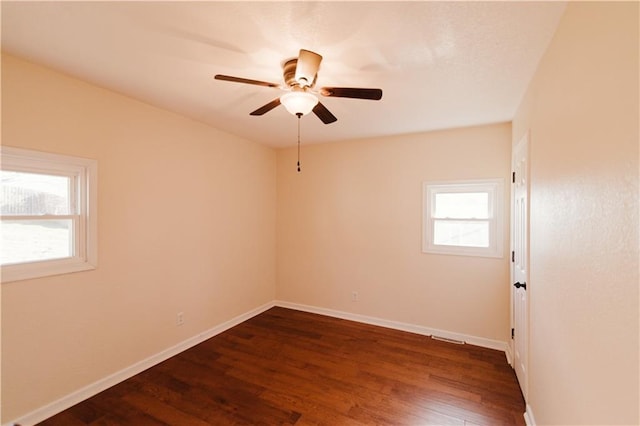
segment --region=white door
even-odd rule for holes
[[[514,368],[525,399],[527,398],[527,374],[528,332],[527,293],[529,289],[528,276],[528,188],[529,184],[528,167],[528,133],[520,141],[514,149],[512,156],[513,177],[512,190],[512,294],[513,328],[512,332],[514,353]]]

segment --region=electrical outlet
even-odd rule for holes
[[[182,312],[178,312],[176,316],[176,326],[180,326],[184,324],[184,313]]]
[[[354,302],[358,301],[359,297],[359,296],[357,291],[352,291],[351,296],[351,301]]]

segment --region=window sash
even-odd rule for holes
[[[493,221],[486,219],[451,219],[431,218],[432,244],[439,247],[465,247],[484,248],[488,248],[492,246],[493,226]],[[442,223],[456,224],[461,223],[487,224],[487,245],[472,245],[463,243],[455,244],[447,244],[440,242],[441,243],[436,242],[437,231],[436,226],[439,222]]]
[[[22,228],[21,243],[14,247],[14,251],[7,253],[3,253],[2,268],[15,265],[72,258],[78,258],[78,240],[80,240],[78,231],[79,217],[75,216],[57,217],[33,219],[2,219],[2,238],[12,237],[11,228],[16,225],[25,226],[33,225],[48,228],[45,232],[41,227],[36,238],[29,238],[35,235],[25,235]],[[62,222],[64,226],[51,228],[52,222]],[[47,233],[42,235],[42,231]]]
[[[502,228],[503,206],[503,179],[486,179],[486,180],[431,182],[423,182],[423,246],[422,251],[426,253],[480,256],[487,257],[503,257],[503,232]],[[484,193],[488,194],[487,218],[465,217],[461,214],[454,217],[437,217],[436,212],[436,194],[462,194],[464,193]],[[437,244],[435,240],[436,234],[435,228],[437,222],[443,223],[452,222],[488,223],[488,246],[478,246],[459,244]]]
[[[469,220],[476,219],[485,220],[493,218],[493,195],[491,190],[454,191],[443,189],[433,188],[431,192],[432,201],[431,199],[431,216],[440,219],[460,219]],[[479,194],[486,195],[487,201],[486,209],[481,216],[466,216],[462,215],[446,216],[442,214],[438,214],[438,203],[438,195],[461,195],[473,194]]]
[[[47,173],[37,173],[16,169],[15,171],[5,167],[0,170],[3,181],[6,178],[12,179],[8,174],[27,175],[34,177],[40,176],[42,180],[39,184],[52,183],[50,178],[59,179],[63,179],[64,183],[64,195],[56,194],[56,189],[62,189],[58,186],[51,186],[47,189],[34,187],[34,182],[24,181],[25,186],[9,184],[2,189],[6,197],[8,191],[15,196],[36,196],[39,198],[49,198],[49,202],[55,200],[58,207],[62,207],[60,201],[54,198],[61,198],[64,203],[64,213],[57,213],[49,211],[44,214],[74,214],[77,210],[76,204],[77,194],[77,176],[73,174]],[[2,211],[8,210],[12,213],[0,213],[5,216],[10,215],[38,216],[43,213],[30,213],[24,210],[34,206],[10,206],[2,205]],[[7,208],[8,207],[19,207],[17,208]]]
[[[71,220],[71,240],[72,248],[70,257],[32,261],[2,265],[2,282],[14,281],[52,275],[95,269],[97,262],[97,162],[93,160],[8,147],[0,147],[2,158],[2,170],[66,177],[70,179],[69,196],[70,214],[22,215],[1,215],[2,222],[13,220],[29,221],[48,220]]]

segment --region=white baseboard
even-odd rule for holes
[[[274,304],[276,306],[329,316],[398,330],[429,336],[435,336],[453,340],[463,341],[466,343],[478,346],[498,350],[507,353],[508,345],[506,342],[458,333],[442,330],[425,327],[417,325],[394,321],[341,311],[318,307],[276,300]]]
[[[526,404],[526,410],[524,414],[524,418],[526,426],[536,426],[536,422],[535,422],[531,406],[528,404]]]
[[[458,333],[362,315],[312,306],[281,301],[273,301],[240,315],[149,357],[80,389],[53,402],[37,409],[19,418],[4,424],[6,426],[17,424],[28,426],[38,423],[127,379],[184,351],[245,321],[275,306],[324,315],[428,336],[435,336],[455,340],[482,347],[503,351],[510,360],[508,343],[499,341]],[[525,420],[529,426],[536,426],[528,404]]]
[[[513,360],[513,354],[511,345],[507,343],[506,346],[505,350],[505,354],[507,359],[508,364],[513,368],[514,367]]]
[[[206,331],[177,344],[154,355],[80,389],[49,404],[35,410],[17,419],[8,422],[3,426],[10,426],[16,424],[23,426],[29,426],[40,422],[125,380],[186,350],[243,322],[273,307],[274,303],[270,302],[231,319]]]

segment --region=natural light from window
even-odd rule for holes
[[[3,282],[95,269],[97,254],[96,236],[97,232],[96,199],[97,179],[97,162],[93,160],[2,146],[0,150],[2,157],[0,176],[0,243],[0,262]]]
[[[501,179],[445,182],[423,182],[423,252],[430,253],[498,257],[502,257],[502,191],[503,185]]]
[[[463,193],[435,193],[434,232],[434,244],[439,245],[475,247],[489,247],[489,228],[487,220],[489,216],[489,194],[485,192],[467,192]]]
[[[0,200],[0,209],[2,216],[28,216],[30,220],[3,220],[0,228],[2,243],[0,250],[0,264],[5,265],[69,257],[73,255],[72,248],[73,228],[71,219],[38,219],[42,216],[69,215],[72,210],[70,199],[70,187],[71,181],[70,177],[8,171],[0,171],[0,179],[2,186],[2,196]]]

